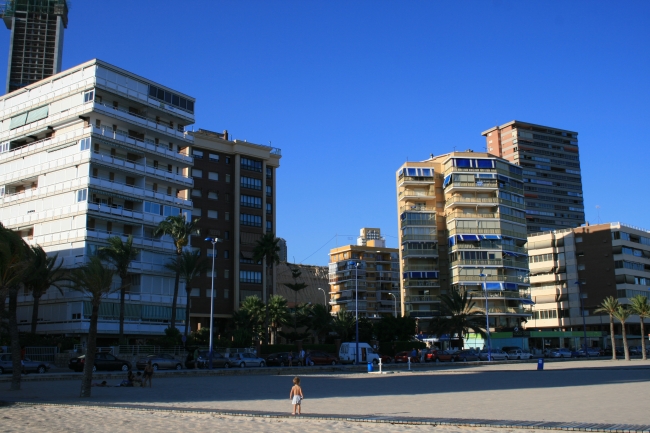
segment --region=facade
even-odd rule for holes
[[[348,311],[353,313],[358,309],[359,316],[371,319],[377,319],[385,315],[399,315],[398,306],[401,302],[400,296],[398,272],[399,271],[398,250],[394,248],[387,248],[378,228],[362,228],[356,245],[349,245],[331,249],[329,255],[329,277],[331,314],[335,315],[340,311]]]
[[[2,16],[7,29],[11,30],[6,90],[8,93],[47,78],[61,71],[63,44],[63,34],[68,22],[68,6],[66,0],[8,0],[2,11]]]
[[[194,183],[191,193],[193,219],[199,219],[198,226],[204,236],[192,237],[191,246],[199,249],[212,261],[212,244],[203,240],[207,236],[220,239],[215,248],[215,303],[214,310],[216,318],[229,318],[246,297],[255,295],[263,300],[267,299],[269,290],[263,285],[264,271],[262,264],[253,261],[253,249],[264,233],[275,233],[276,211],[276,171],[279,166],[280,149],[231,139],[226,131],[219,133],[201,129],[194,134],[192,178]],[[190,320],[192,329],[209,326],[212,273],[212,269],[194,281],[191,296],[192,307]]]
[[[584,328],[586,328],[589,346],[599,345],[600,335],[609,332],[609,317],[595,312],[606,297],[611,296],[623,304],[629,303],[629,298],[639,294],[650,298],[650,231],[618,223],[607,223],[533,234],[528,239],[531,279],[531,288],[535,304],[532,317],[526,325],[526,330],[541,331],[572,332],[573,339],[563,338],[556,342],[561,347],[580,347],[583,343]],[[627,323],[628,333],[632,339],[640,337],[639,316],[632,316]],[[616,333],[620,333],[620,324],[616,324]],[[603,343],[608,344],[607,338]]]
[[[306,304],[310,303],[314,305],[319,304],[328,305],[329,292],[328,275],[328,266],[323,266],[307,265],[283,262],[281,262],[276,268],[275,290],[274,294],[284,297],[287,301],[290,308],[292,308],[297,304]],[[308,286],[296,293],[285,285],[295,283],[291,273],[292,269],[299,269],[301,274],[297,281]]]
[[[498,331],[509,331],[521,325],[531,314],[527,306],[531,303],[529,287],[522,174],[520,168],[491,154],[468,151],[451,153],[420,162],[407,162],[397,171],[398,211],[400,226],[400,244],[401,288],[404,301],[402,307],[403,313],[419,319],[419,329],[426,329],[432,318],[440,315],[440,295],[453,288],[471,293],[478,309],[485,312],[486,296],[491,328]]]
[[[281,263],[289,261],[288,260],[288,255],[287,244],[286,240],[282,238],[278,238],[278,246],[280,249],[278,252],[279,260]]]
[[[522,122],[516,120],[489,129],[481,133],[486,137],[486,148],[488,152],[501,157],[522,168],[526,206],[526,219],[529,233],[577,227],[585,223],[584,207],[577,132]]]
[[[176,250],[169,237],[153,238],[153,231],[166,216],[182,214],[190,219],[193,206],[189,193],[194,183],[189,173],[194,161],[189,153],[195,138],[185,130],[194,122],[194,98],[99,60],[93,60],[0,97],[0,220],[5,227],[19,231],[30,245],[40,245],[49,253],[56,253],[67,268],[79,267],[112,236],[119,236],[125,241],[130,234],[141,252],[132,264],[124,330],[127,335],[162,334],[170,319],[174,278],[164,266]],[[63,294],[51,289],[41,298],[38,331],[51,334],[64,333],[72,335],[88,334],[90,301],[68,288]],[[98,333],[116,336],[118,329],[119,303],[115,293],[101,304]],[[31,317],[32,295],[24,294],[19,297],[18,320],[22,331],[27,330]],[[185,297],[181,286],[177,312],[178,328],[183,328]]]

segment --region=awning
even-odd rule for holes
[[[445,176],[443,183],[443,188],[444,188],[450,183],[452,174]]]
[[[458,235],[461,241],[478,241],[480,240],[479,235]]]
[[[527,255],[518,253],[511,252],[509,251],[505,251],[504,249],[503,254],[505,256],[509,256],[518,258],[523,257],[527,257]]]
[[[531,301],[533,300],[527,299],[523,299],[522,298],[521,303],[528,305],[535,305],[535,302]]]
[[[502,236],[500,235],[481,235],[482,240],[483,239],[490,240],[497,240],[502,239]]]
[[[134,198],[133,196],[128,196],[111,192],[100,190],[93,188],[89,188],[89,193],[101,194],[109,197],[121,199],[139,203],[143,202],[143,200],[138,198]]]

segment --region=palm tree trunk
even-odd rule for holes
[[[121,284],[120,293],[120,300],[119,323],[119,339],[118,337],[119,344],[122,344],[124,337],[124,330],[125,308],[125,295],[126,289],[124,285],[125,277],[120,279]]]
[[[36,333],[38,317],[38,313],[41,295],[34,295],[33,293],[33,300],[34,298],[33,305],[32,315],[31,326],[31,333],[34,334]]]
[[[92,377],[95,358],[96,346],[97,329],[99,305],[100,301],[99,299],[93,299],[92,304],[92,310],[90,322],[87,348],[86,346],[85,362],[81,387],[80,397],[82,398],[91,396]]]
[[[624,348],[625,361],[630,361],[630,358],[628,344],[626,334],[625,322],[621,322],[622,328],[622,333]]]
[[[190,322],[190,304],[191,300],[190,299],[191,289],[188,287],[186,287],[186,305],[185,324],[185,328],[184,335],[187,339]]]
[[[10,389],[12,391],[19,391],[21,388],[21,375],[22,371],[21,364],[21,349],[17,321],[17,299],[19,288],[17,287],[12,287],[9,291],[9,304],[8,317],[9,321],[8,325],[11,344],[12,358],[12,362],[13,366],[12,371],[12,379]]]
[[[175,276],[174,289],[172,304],[171,320],[170,327],[172,329],[176,327],[176,316],[177,300],[179,288],[180,272],[177,271]]]
[[[647,360],[646,348],[645,337],[644,318],[640,317],[641,336],[642,350],[642,358],[643,360]]]
[[[612,353],[612,360],[617,360],[616,349],[615,342],[614,323],[613,316],[610,315],[610,333],[611,337]]]

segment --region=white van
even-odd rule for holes
[[[379,356],[368,343],[358,342],[359,358],[359,363],[371,363],[378,364],[379,360]],[[346,342],[341,344],[339,352],[339,359],[342,364],[354,363],[355,359],[355,354],[356,342]]]

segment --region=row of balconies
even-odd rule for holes
[[[457,243],[450,248],[450,252],[461,250],[502,250],[515,252],[523,254],[527,254],[527,248],[508,244],[495,245],[495,242],[489,241],[482,241],[481,245],[477,246],[473,244],[469,243]]]
[[[455,211],[451,211],[446,214],[448,224],[453,220],[457,218],[478,219],[498,219],[505,220],[522,224],[526,225],[526,219],[505,214],[499,212],[493,213],[476,213]],[[522,210],[524,205],[521,205]]]
[[[470,266],[474,267],[479,266],[500,266],[517,267],[525,269],[529,269],[528,260],[519,260],[501,259],[479,260],[465,260],[461,259],[459,260],[455,260],[450,263],[451,267],[458,266]]]
[[[516,194],[523,194],[523,188],[516,188],[508,184],[504,184],[496,181],[488,180],[478,180],[475,182],[462,182],[464,181],[454,182],[450,183],[444,190],[445,193],[449,193],[457,189],[462,190],[474,189],[497,190],[512,192]]]
[[[482,277],[478,275],[452,275],[452,283],[467,282],[481,282],[485,281],[492,282],[509,282],[527,284],[530,282],[530,278],[527,276],[520,276],[498,275],[489,275],[485,277]]]
[[[459,234],[495,234],[500,235],[527,240],[527,233],[524,231],[520,232],[516,231],[506,230],[499,228],[451,228],[447,231],[449,236],[453,236]]]

